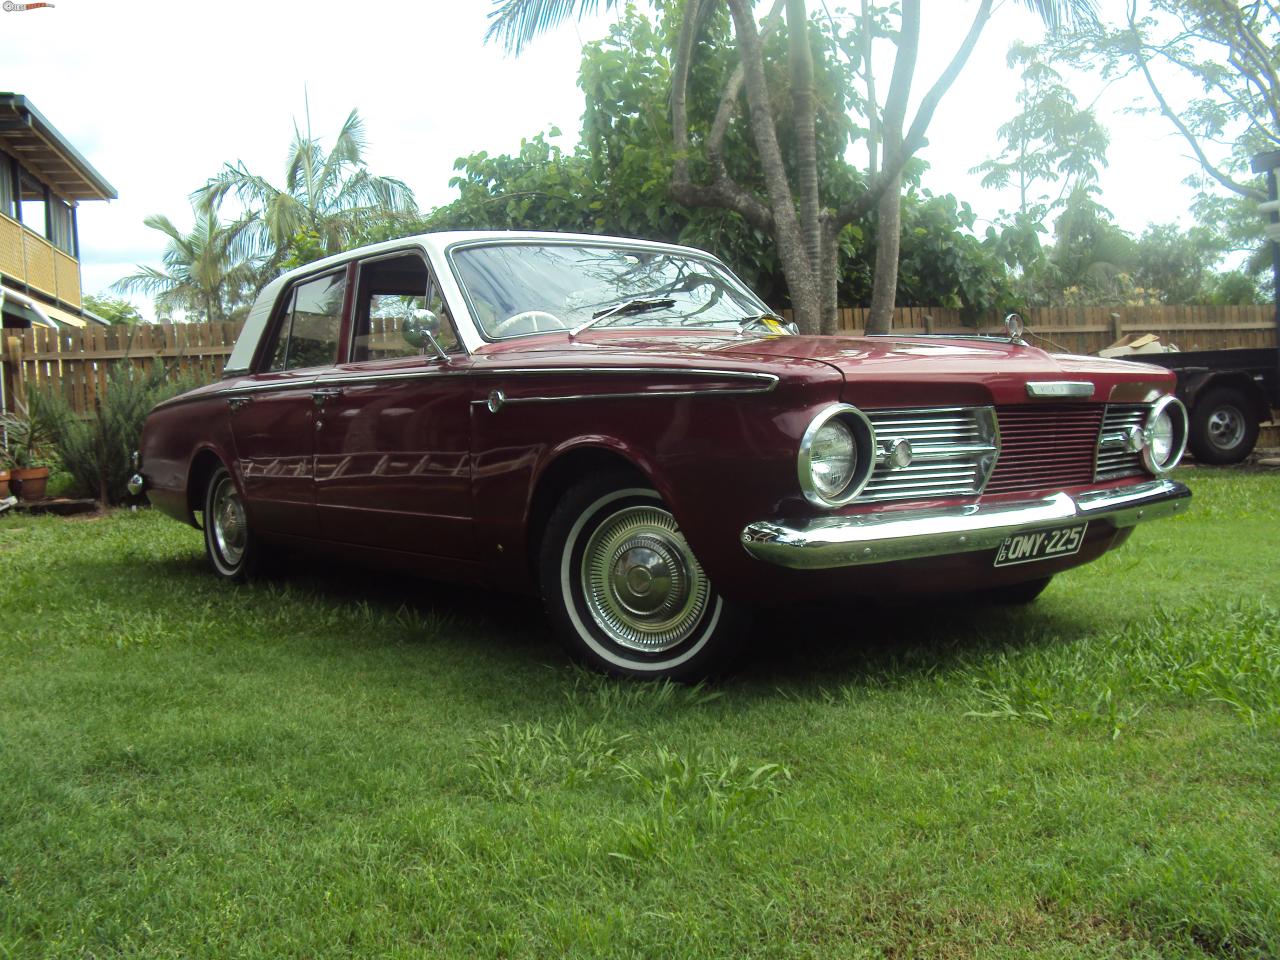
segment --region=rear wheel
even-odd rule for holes
[[[610,474],[582,481],[565,495],[548,522],[540,559],[540,581],[549,615],[569,653],[590,666],[616,675],[689,681],[712,675],[724,666],[736,648],[740,623],[738,613],[717,594],[672,516],[656,492],[623,474]]]
[[[239,490],[226,467],[221,465],[210,476],[205,492],[203,520],[206,554],[215,573],[222,578],[235,582],[243,582],[252,576],[259,567],[264,550],[251,532]]]
[[[1189,445],[1197,460],[1204,463],[1221,465],[1237,463],[1245,459],[1256,445],[1259,428],[1252,404],[1241,391],[1231,387],[1219,387],[1208,391],[1197,399],[1191,415]]]

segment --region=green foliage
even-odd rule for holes
[[[121,292],[140,292],[153,297],[158,315],[167,319],[174,311],[184,311],[188,320],[197,321],[233,321],[243,319],[252,303],[260,280],[259,264],[247,242],[248,232],[255,220],[251,217],[232,223],[222,223],[216,208],[196,206],[194,225],[190,233],[184,233],[165,215],[151,215],[144,219],[145,225],[161,232],[168,238],[163,256],[163,270],[139,264],[139,271],[116,282],[112,288]]]
[[[451,186],[458,190],[458,199],[432,212],[422,223],[429,229],[533,229],[621,235],[694,245],[719,254],[770,303],[779,308],[790,303],[774,239],[731,212],[717,207],[686,208],[668,195],[673,159],[669,112],[671,56],[681,8],[665,5],[653,21],[630,8],[611,28],[607,38],[585,46],[579,80],[587,102],[580,143],[571,153],[551,141],[561,135],[557,129],[523,140],[517,154],[492,156],[482,151],[457,160]],[[911,189],[904,198],[899,302],[905,305],[947,305],[979,312],[1006,305],[1012,296],[1002,256],[970,234],[976,218],[967,203],[917,190],[924,166],[915,161],[906,170]],[[833,206],[855,199],[866,188],[862,176],[844,160],[844,150],[857,131],[850,116],[859,109],[853,65],[846,52],[857,49],[858,36],[825,17],[811,29],[819,112],[817,138],[826,202]],[[690,88],[691,135],[705,138],[718,105],[719,92],[737,62],[727,14],[719,10],[708,14]],[[847,226],[839,242],[839,301],[846,305],[869,300],[875,251],[873,222]],[[725,141],[726,161],[736,179],[760,193],[764,192],[749,128],[741,122],[732,125]],[[768,42],[766,64],[778,89],[786,89],[786,31],[778,31]],[[785,112],[777,120],[786,157],[794,156],[794,130]],[[698,176],[704,158],[692,158]]]
[[[1223,255],[1221,237],[1203,226],[1184,230],[1176,224],[1150,224],[1136,239],[1115,225],[1109,212],[1082,188],[1069,198],[1055,225],[1055,242],[1040,260],[1030,262],[1018,280],[1017,289],[1030,305],[1246,304],[1259,302],[1257,285],[1249,276],[1236,273],[1217,274],[1213,269]]]
[[[113,366],[108,376],[106,393],[98,402],[93,418],[79,418],[61,393],[36,393],[31,396],[32,420],[41,423],[63,469],[72,476],[78,489],[93,494],[103,505],[121,502],[127,495],[126,483],[133,470],[131,458],[139,443],[145,418],[156,403],[196,386],[195,382],[171,378],[158,363],[145,374],[126,362]]]
[[[1233,305],[1260,304],[1270,302],[1270,297],[1263,293],[1254,277],[1243,271],[1229,271],[1212,276],[1208,281],[1205,291],[1205,302],[1214,305]]]
[[[1201,169],[1186,181],[1198,192],[1194,210],[1200,223],[1218,233],[1226,250],[1249,252],[1246,271],[1258,278],[1271,264],[1256,203],[1266,197],[1264,181],[1249,170],[1253,155],[1280,149],[1280,19],[1274,5],[1236,0],[1147,0],[1143,4],[1116,5],[1113,15],[1126,11],[1123,19],[1082,25],[1050,37],[1049,54],[1058,61],[1098,73],[1107,83],[1132,75],[1146,86],[1146,97],[1133,108],[1135,112],[1158,113],[1169,122],[1171,132],[1182,138]]]
[[[296,125],[286,158],[283,186],[277,186],[239,162],[227,165],[193,195],[203,207],[215,209],[227,195],[234,194],[248,211],[244,229],[256,245],[256,251],[269,262],[278,263],[290,258],[295,240],[302,245],[296,255],[307,258],[316,247],[327,256],[349,248],[364,229],[377,222],[417,213],[412,191],[400,180],[371,174],[364,163],[365,135],[358,111],[353,108],[327,152],[321,140],[311,135],[309,123],[305,135]]]
[[[99,296],[86,293],[83,298],[83,307],[113,325],[132,327],[144,321],[142,316],[133,304],[122,298],[103,295]]]
[[[19,469],[49,465],[53,438],[48,421],[31,411],[18,410],[0,415],[0,433],[3,437],[3,443],[0,447],[0,467],[7,469]]]
[[[1105,166],[1109,136],[1089,108],[1080,109],[1074,93],[1036,47],[1017,42],[1006,58],[1010,68],[1022,67],[1022,87],[1017,99],[1022,111],[997,131],[1005,146],[999,156],[976,166],[971,172],[983,172],[982,186],[990,188],[1018,187],[1020,196],[1019,213],[1044,218],[1078,188],[1097,182],[1099,166]],[[1039,191],[1062,182],[1055,196]]]

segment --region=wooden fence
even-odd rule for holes
[[[1033,343],[1055,352],[1093,354],[1129,334],[1154,333],[1183,350],[1276,347],[1275,308],[1271,305],[1248,306],[1183,306],[1034,308],[1023,313]],[[993,315],[967,327],[956,309],[914,307],[895,310],[894,333],[909,334],[965,332],[1003,332],[1002,317]],[[869,311],[865,308],[842,308],[839,313],[839,325],[842,330],[861,334]]]
[[[108,373],[114,364],[127,363],[144,372],[159,362],[180,374],[208,381],[219,378],[240,328],[237,323],[140,325],[134,328],[90,326],[82,330],[3,329],[3,375],[1,379],[3,407],[10,409],[32,389],[54,389],[64,394],[78,414],[91,415],[107,386]],[[1056,352],[1093,353],[1129,333],[1155,333],[1184,350],[1277,346],[1273,306],[1204,307],[1203,306],[1040,308],[1026,312],[1030,341]],[[895,310],[894,331],[901,334],[1002,331],[1001,318],[994,315],[975,325],[964,325],[958,310],[912,307]],[[838,323],[843,331],[861,333],[868,311],[861,308],[841,309]]]
[[[176,375],[206,382],[219,378],[241,327],[239,323],[194,323],[190,324],[143,324],[135,327],[91,325],[79,330],[37,328],[2,330],[3,350],[2,396],[4,409],[14,409],[33,390],[54,390],[64,395],[77,414],[92,415],[98,399],[105,393],[112,366],[127,363],[144,374],[160,363]]]

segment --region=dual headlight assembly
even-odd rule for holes
[[[871,478],[878,462],[893,453],[880,450],[873,423],[860,410],[849,404],[833,404],[818,413],[808,426],[801,440],[797,462],[799,484],[806,499],[815,506],[826,508],[842,506],[856,499]],[[1141,427],[1134,428],[1127,445],[1132,452],[1140,453],[1144,467],[1157,476],[1164,476],[1176,467],[1185,452],[1189,430],[1188,416],[1184,405],[1172,395],[1166,395],[1153,404]]]

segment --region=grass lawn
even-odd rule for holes
[[[534,603],[375,574],[315,567],[284,579],[231,589],[205,572],[199,533],[147,511],[89,521],[0,517],[0,957],[566,956],[881,957],[1278,957],[1280,940],[1280,472],[1184,471],[1197,496],[1190,514],[1141,528],[1121,551],[1058,579],[1034,606],[1013,611],[946,604],[834,608],[766,618],[739,674],[709,689],[611,682],[567,666]]]

